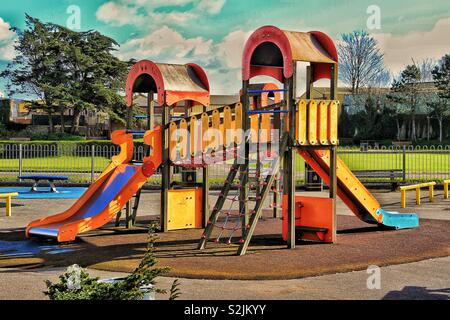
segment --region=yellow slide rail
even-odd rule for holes
[[[12,215],[12,211],[11,206],[12,197],[17,197],[18,195],[18,193],[0,193],[0,199],[5,199],[6,203],[5,208],[6,206],[6,216],[9,217]]]
[[[407,186],[400,187],[401,195],[401,206],[402,208],[406,208],[406,195],[407,191],[417,190],[416,191],[416,204],[419,205],[421,204],[421,189],[428,188],[429,190],[429,198],[430,202],[434,202],[434,188],[436,184],[436,182],[428,182],[430,183],[425,183]]]

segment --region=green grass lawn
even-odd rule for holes
[[[85,180],[90,181],[85,177],[81,178],[75,177],[78,172],[81,176],[91,172],[91,157],[86,157],[63,156],[59,157],[38,158],[23,159],[23,172],[56,172],[61,173],[74,174],[72,181]],[[338,153],[342,160],[348,165],[351,170],[377,170],[402,169],[403,163],[403,156],[401,153],[395,154],[389,151],[381,152],[368,152],[364,153],[360,152],[348,153],[342,151]],[[450,153],[428,152],[415,152],[406,154],[406,169],[408,174],[420,174],[431,175],[437,173],[450,173]],[[9,177],[15,177],[19,167],[19,159],[0,159],[0,180],[9,180]],[[105,157],[94,157],[94,171],[98,173],[103,171],[106,166],[110,163],[110,159]],[[303,159],[297,155],[296,158],[296,169],[299,176],[303,173],[305,168]],[[218,166],[218,172],[224,173],[224,169]],[[214,176],[215,169],[211,167],[211,175]]]

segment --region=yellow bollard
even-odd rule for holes
[[[7,217],[11,217],[12,213],[11,204],[11,197],[7,197],[6,200],[6,215]]]
[[[433,202],[434,200],[434,185],[430,185],[429,188],[429,198],[430,202]]]
[[[445,180],[444,183],[444,199],[449,199],[449,188],[450,180]]]
[[[406,190],[401,190],[401,206],[402,208],[406,208]]]
[[[20,194],[16,193],[2,193],[4,194],[0,194],[0,198],[5,200],[6,217],[11,217],[12,215],[12,197],[16,197]]]
[[[416,190],[416,204],[419,205],[421,204],[421,191],[420,187],[417,187]]]

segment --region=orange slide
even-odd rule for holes
[[[162,128],[158,126],[144,134],[144,143],[151,147],[151,155],[144,158],[142,165],[137,165],[132,163],[134,147],[133,140],[133,133],[123,130],[114,132],[112,136],[112,142],[120,146],[121,152],[112,158],[112,162],[100,176],[75,203],[71,208],[62,213],[31,222],[26,229],[26,237],[34,236],[54,238],[59,242],[73,241],[78,234],[99,228],[111,221],[130,199],[145,183],[150,176],[155,172],[162,162],[162,152],[161,148]]]
[[[417,215],[413,213],[409,214],[404,214],[396,212],[389,212],[382,209],[380,204],[377,200],[365,187],[338,156],[337,161],[337,183],[338,185],[337,194],[358,218],[367,223],[372,224],[378,224],[397,229],[405,229],[414,228],[419,226],[419,219]],[[312,168],[316,171],[326,184],[329,184],[330,160],[330,152],[327,150],[298,150],[298,152]]]

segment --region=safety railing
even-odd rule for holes
[[[17,181],[17,176],[29,173],[56,174],[64,174],[70,177],[69,182],[76,183],[80,182],[89,183],[94,180],[104,169],[108,164],[112,156],[118,152],[118,147],[106,144],[94,144],[90,145],[57,143],[35,144],[21,143],[5,143],[0,145],[0,181]],[[364,171],[393,171],[402,173],[393,178],[400,182],[417,183],[432,181],[442,182],[450,177],[450,146],[410,147],[387,147],[362,149],[355,147],[338,147],[338,154],[351,170],[359,172]],[[210,179],[219,182],[225,178],[232,163],[220,163],[209,166]],[[305,176],[305,164],[302,158],[296,155],[296,163],[297,183],[303,183]],[[390,181],[392,177],[383,177],[383,175],[364,175],[360,179],[365,183]],[[140,145],[135,148],[135,159],[142,159],[144,154],[144,146]],[[159,179],[157,175],[152,179]]]

